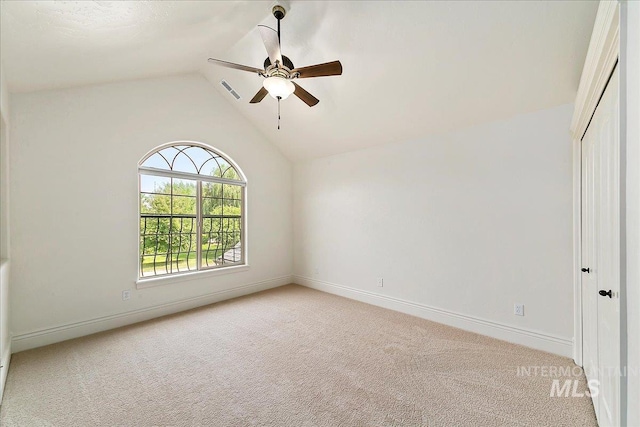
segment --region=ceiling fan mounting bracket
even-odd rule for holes
[[[273,16],[278,20],[280,20],[284,18],[286,14],[286,10],[285,9],[282,5],[277,4],[273,6],[272,11]]]

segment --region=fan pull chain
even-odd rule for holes
[[[277,129],[280,130],[280,103],[281,97],[277,97],[278,105],[278,124]]]

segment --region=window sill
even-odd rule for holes
[[[250,266],[247,264],[241,265],[215,269],[192,272],[174,275],[150,278],[138,279],[136,282],[136,289],[141,289],[165,285],[175,283],[200,279],[210,277],[228,274],[236,273],[249,270]]]

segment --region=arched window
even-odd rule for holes
[[[162,146],[145,156],[139,164],[140,220],[139,275],[141,279],[245,264],[244,214],[246,181],[241,171],[229,158],[207,146],[191,142],[181,142]]]

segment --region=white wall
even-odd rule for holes
[[[627,307],[627,362],[630,374],[627,379],[627,426],[640,426],[640,355],[640,190],[640,2],[629,1],[623,3],[621,34],[622,44],[621,63],[626,68],[622,70],[624,77],[623,89],[626,85],[625,103],[622,107],[623,120],[626,127],[626,156],[626,259]]]
[[[9,135],[9,94],[2,65],[0,63],[0,367],[0,404],[1,402],[10,362],[11,348],[11,339],[9,331],[9,231],[8,215],[9,211],[9,200],[8,196],[9,182],[9,163],[8,159]]]
[[[8,218],[9,214],[8,205],[9,160],[8,157],[10,117],[9,102],[10,94],[7,86],[3,68],[0,63],[0,138],[2,138],[0,142],[0,258],[6,261],[9,257],[9,227]]]
[[[204,78],[197,74],[71,89],[12,95],[11,194],[12,262],[12,323],[15,351],[105,329],[270,286],[288,283],[292,269],[292,230],[288,214],[291,210],[291,164],[218,94]],[[137,164],[143,155],[158,145],[177,140],[199,141],[224,151],[241,167],[248,179],[248,249],[251,268],[247,271],[136,290],[138,226]],[[254,287],[236,292],[220,293],[226,290],[257,283]],[[132,289],[132,300],[122,301],[121,291]],[[147,311],[152,306],[160,309]]]
[[[0,111],[6,122],[8,122],[9,118],[9,100],[10,96],[6,82],[6,78],[5,78],[3,66],[0,63]]]
[[[298,164],[294,166],[294,273],[297,282],[561,354],[571,356],[572,326],[572,189],[570,124],[572,104],[553,108],[436,137],[387,145]],[[525,317],[513,316],[514,303],[525,304]],[[384,287],[376,287],[376,277],[384,277]]]

